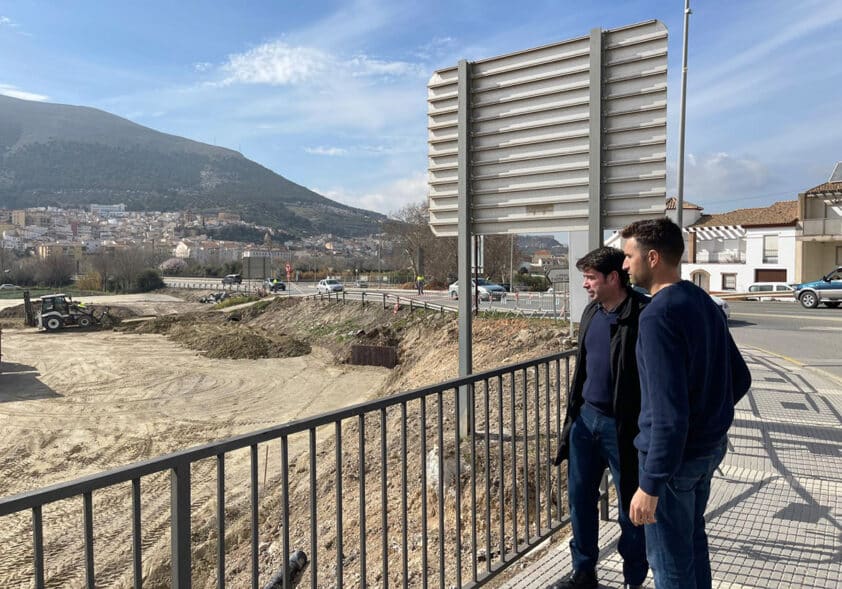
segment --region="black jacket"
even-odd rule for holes
[[[613,407],[617,425],[621,476],[620,496],[627,510],[632,497],[638,487],[638,454],[633,442],[638,432],[638,419],[640,411],[640,385],[636,359],[636,346],[640,313],[649,302],[649,297],[628,288],[628,296],[618,309],[617,323],[611,326],[610,349],[613,389]],[[570,444],[570,431],[584,403],[583,388],[586,377],[586,360],[587,352],[584,343],[589,324],[598,309],[598,304],[593,300],[584,310],[580,324],[574,374],[568,396],[567,412],[560,437],[560,444],[554,464],[559,464],[569,458]]]

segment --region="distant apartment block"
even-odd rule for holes
[[[114,204],[110,205],[98,204],[90,204],[90,212],[101,217],[105,217],[116,216],[124,214],[126,210],[126,204]]]

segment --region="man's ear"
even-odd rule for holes
[[[649,264],[650,268],[653,268],[659,264],[660,260],[660,254],[657,250],[651,249],[647,253],[647,260]]]

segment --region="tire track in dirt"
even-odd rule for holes
[[[330,363],[330,354],[319,352],[300,358],[249,360],[212,360],[174,344],[161,335],[70,331],[47,335],[30,330],[4,330],[4,362],[21,364],[35,370],[0,382],[0,435],[8,441],[0,451],[0,495],[11,495],[237,434],[249,432],[363,400],[379,389],[390,373],[386,369],[338,367]],[[124,587],[131,583],[131,488],[129,483],[93,493],[95,563],[97,587]],[[84,585],[83,514],[82,498],[44,506],[45,563],[49,587],[72,587]],[[165,570],[169,554],[170,481],[168,473],[142,478],[143,574]],[[31,523],[29,513],[0,520],[0,587],[29,587],[32,573]],[[237,528],[237,518],[249,518],[249,450],[235,453],[226,459],[226,495],[230,529]],[[215,515],[216,463],[210,460],[193,465],[193,530],[207,530]],[[277,442],[268,449],[272,473],[279,468],[280,450]],[[207,537],[193,538],[201,547],[216,543],[214,530]],[[264,477],[265,444],[258,449],[260,478]]]

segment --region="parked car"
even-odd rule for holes
[[[730,309],[728,304],[725,300],[713,295],[709,295],[714,302],[720,309],[723,313],[725,315],[726,319],[730,319]]]
[[[369,287],[369,283],[367,281],[363,280],[358,280],[356,281],[355,282],[355,287],[360,288],[367,288]]]
[[[472,290],[475,286],[477,288],[480,300],[500,300],[506,295],[506,291],[501,285],[490,282],[485,279],[480,278],[475,281],[472,280]],[[452,299],[458,299],[458,291],[459,293],[458,280],[449,286],[448,293]]]
[[[276,278],[272,279],[266,278],[263,283],[263,287],[270,292],[277,292],[286,290],[286,284],[282,281]]]
[[[793,285],[782,282],[757,282],[749,285],[747,289],[747,293],[764,293],[764,296],[751,297],[751,296],[746,297],[746,300],[791,300],[794,293]]]
[[[16,285],[7,283],[5,284],[0,284],[0,290],[6,290],[19,289],[20,287]]]
[[[818,280],[794,285],[794,297],[806,308],[815,308],[821,303],[828,307],[835,308],[842,304],[842,266],[841,265]]]
[[[335,279],[321,279],[317,285],[317,292],[321,294],[328,294],[334,292],[340,292],[344,290],[342,283]]]
[[[243,280],[241,274],[228,274],[222,278],[222,284],[225,285],[241,284]]]

